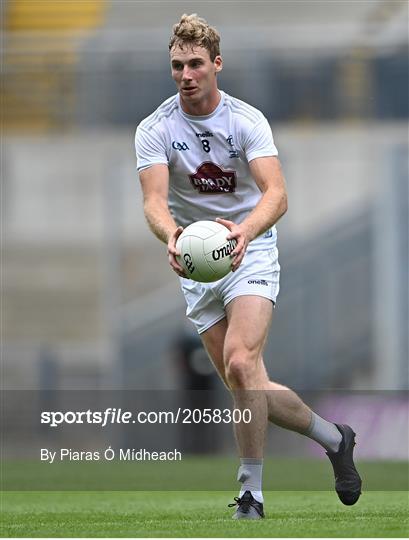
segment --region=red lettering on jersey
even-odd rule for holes
[[[194,188],[200,193],[204,193],[208,194],[213,193],[231,193],[235,192],[236,186],[236,172],[223,170],[221,167],[211,162],[203,162],[197,169],[195,173],[189,175],[190,180]]]

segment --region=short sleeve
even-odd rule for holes
[[[244,148],[247,160],[249,162],[254,159],[259,157],[276,156],[278,155],[278,151],[274,143],[273,136],[270,126],[266,118],[264,116],[254,127],[250,132],[245,141]]]
[[[140,171],[149,167],[155,164],[168,164],[168,157],[166,151],[166,147],[160,134],[152,130],[149,131],[140,126],[136,129],[135,142],[135,146],[137,161],[137,170]]]

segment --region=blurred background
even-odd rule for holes
[[[167,47],[172,25],[185,13],[197,12],[220,31],[224,67],[218,86],[262,110],[271,124],[288,184],[289,210],[278,226],[282,273],[281,292],[264,358],[271,377],[300,391],[342,389],[372,391],[400,391],[408,389],[408,3],[400,0],[253,1],[248,3],[101,0],[61,1],[2,0],[1,7],[3,56],[2,69],[2,292],[3,308],[2,389],[138,389],[151,390],[208,388],[224,393],[184,313],[185,307],[176,277],[168,267],[165,246],[156,240],[145,224],[134,150],[134,135],[137,124],[175,91],[170,75]],[[389,416],[398,412],[393,398],[385,401]],[[400,415],[407,420],[407,399]],[[332,411],[339,402],[324,403]]]

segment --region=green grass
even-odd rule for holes
[[[364,492],[358,504],[352,507],[344,507],[331,489],[334,480],[327,460],[300,460],[280,458],[267,458],[265,462],[264,487],[266,519],[258,522],[238,522],[230,520],[233,510],[226,507],[237,492],[236,471],[238,458],[193,456],[174,463],[61,463],[57,465],[41,464],[31,461],[2,461],[2,536],[11,537],[391,537],[408,536],[408,462],[359,462],[358,467],[364,480]],[[163,491],[170,486],[176,491]]]
[[[60,462],[52,464],[24,460],[2,461],[1,465],[2,489],[6,491],[64,491],[166,491],[170,485],[174,491],[236,491],[237,456],[184,456],[180,462]],[[333,472],[328,460],[324,455],[324,459],[304,459],[268,457],[264,460],[264,471],[263,486],[266,491],[325,491],[333,488]],[[378,461],[359,461],[357,465],[364,480],[365,491],[408,491],[409,466],[407,461]]]
[[[9,537],[404,537],[408,536],[408,493],[403,491],[383,492],[379,491],[365,492],[356,506],[346,507],[339,502],[333,491],[264,492],[266,519],[255,522],[231,521],[232,509],[226,508],[234,493],[222,492],[127,492],[121,491],[99,492],[3,492],[1,501],[2,511],[2,536]]]

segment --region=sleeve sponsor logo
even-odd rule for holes
[[[236,189],[236,172],[223,170],[221,167],[211,162],[203,162],[198,168],[195,173],[189,175],[190,180],[194,188],[200,193],[204,193],[208,194],[213,193],[234,193]]]

